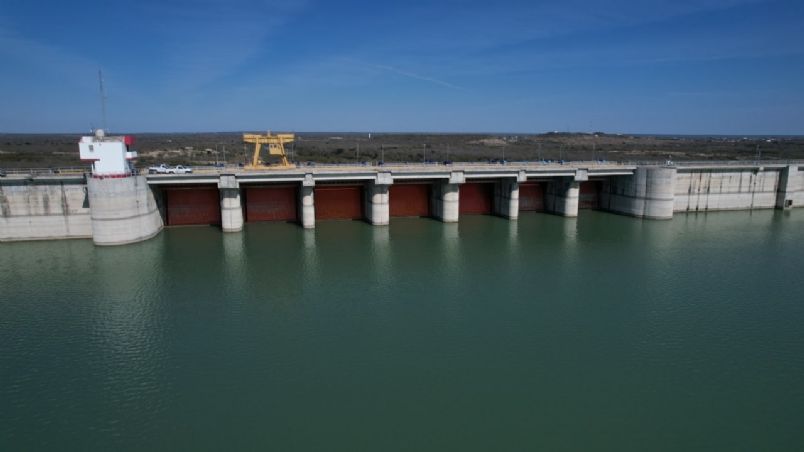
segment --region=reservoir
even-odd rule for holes
[[[576,219],[524,212],[516,222],[489,216],[462,216],[460,223],[447,224],[424,218],[395,218],[383,228],[358,221],[320,221],[312,231],[288,223],[248,223],[242,233],[226,234],[216,227],[174,227],[145,242],[119,247],[96,247],[90,239],[0,244],[0,450],[592,450],[791,450],[804,442],[804,209],[677,214],[669,221],[648,221],[585,209]]]

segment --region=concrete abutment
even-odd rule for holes
[[[131,176],[120,178],[98,178],[90,177],[87,181],[93,242],[98,245],[119,245],[138,242],[149,239],[159,233],[164,226],[155,197],[144,176]]]
[[[675,194],[676,168],[668,167],[638,167],[633,175],[612,177],[603,181],[600,196],[600,208],[614,213],[646,219],[672,219],[674,210]]]

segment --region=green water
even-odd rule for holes
[[[517,223],[493,217],[464,217],[457,226],[424,219],[394,219],[387,229],[358,222],[321,222],[313,232],[288,224],[248,224],[243,234],[225,234],[207,227],[169,229],[147,243],[102,249],[87,241],[0,244],[0,450],[373,450],[795,450],[804,442],[804,210],[678,215],[671,221],[646,221],[586,210],[575,220],[539,214],[524,215]]]

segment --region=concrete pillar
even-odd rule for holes
[[[448,181],[438,182],[433,184],[431,193],[430,208],[433,217],[447,223],[458,222],[459,218],[459,185],[465,182],[465,177],[463,171],[452,171]]]
[[[454,184],[443,182],[441,183],[435,183],[432,188],[431,197],[431,212],[433,217],[447,223],[458,222],[459,218],[459,184]]]
[[[519,211],[519,185],[516,180],[504,179],[495,184],[494,191],[494,214],[512,220],[518,219]]]
[[[389,187],[393,182],[392,176],[390,172],[378,173],[375,181],[370,182],[366,187],[364,191],[364,211],[366,216],[366,220],[373,225],[388,225],[390,220],[389,191]]]
[[[635,171],[634,175],[613,177],[604,182],[601,192],[600,207],[605,210],[620,214],[649,219],[671,219],[673,215],[675,199],[675,184],[677,173],[676,168],[652,166],[639,166]]]
[[[149,239],[159,233],[163,227],[163,222],[153,193],[147,183],[145,176],[132,176],[120,178],[107,178],[103,179],[91,177],[87,180],[88,197],[89,201],[93,242],[98,245],[119,245],[138,242]]]
[[[365,207],[364,209],[367,221],[373,225],[379,226],[389,224],[390,215],[389,204],[389,186],[373,182],[368,184],[365,191]]]
[[[797,185],[797,176],[798,170],[797,166],[789,165],[782,169],[779,178],[779,183],[777,191],[776,208],[781,209],[789,209],[794,207],[794,195],[802,188]]]
[[[234,175],[221,175],[218,184],[221,206],[221,223],[223,232],[237,232],[242,231],[244,222],[239,183]]]
[[[649,219],[672,219],[674,210],[675,196],[675,184],[677,172],[676,168],[666,167],[646,167],[646,179],[644,201],[644,209],[641,217]],[[640,172],[643,168],[639,167],[636,172]]]
[[[577,217],[578,213],[580,181],[564,177],[551,180],[547,185],[545,192],[545,209],[547,212],[566,217]]]
[[[311,229],[315,227],[314,187],[315,183],[312,174],[306,174],[299,192],[299,220],[303,228],[307,229]]]

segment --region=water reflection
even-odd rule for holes
[[[560,228],[561,232],[560,241],[563,247],[565,260],[566,259],[571,262],[576,258],[578,251],[579,223],[578,218],[557,217],[555,220],[561,223]]]
[[[223,250],[224,266],[223,271],[227,294],[237,293],[241,293],[247,289],[248,283],[248,265],[246,249],[246,240],[247,234],[243,233],[221,233],[221,239]],[[230,300],[237,301],[240,297],[226,297]]]
[[[461,256],[461,237],[459,225],[455,223],[444,223],[436,226],[441,227],[441,246],[445,272],[445,277],[450,281],[458,281],[461,276],[460,268]]]
[[[507,230],[508,248],[510,252],[516,253],[519,249],[518,239],[520,222],[517,220],[507,220]]]
[[[304,280],[313,286],[317,285],[321,275],[321,266],[319,256],[319,251],[316,245],[316,233],[315,229],[303,229],[300,233],[302,236],[302,245],[303,260],[302,271]]]
[[[371,271],[377,284],[381,287],[387,287],[393,278],[394,273],[392,269],[390,242],[391,240],[391,228],[388,226],[376,226],[372,228],[371,234],[372,246],[371,251],[372,267]]]

